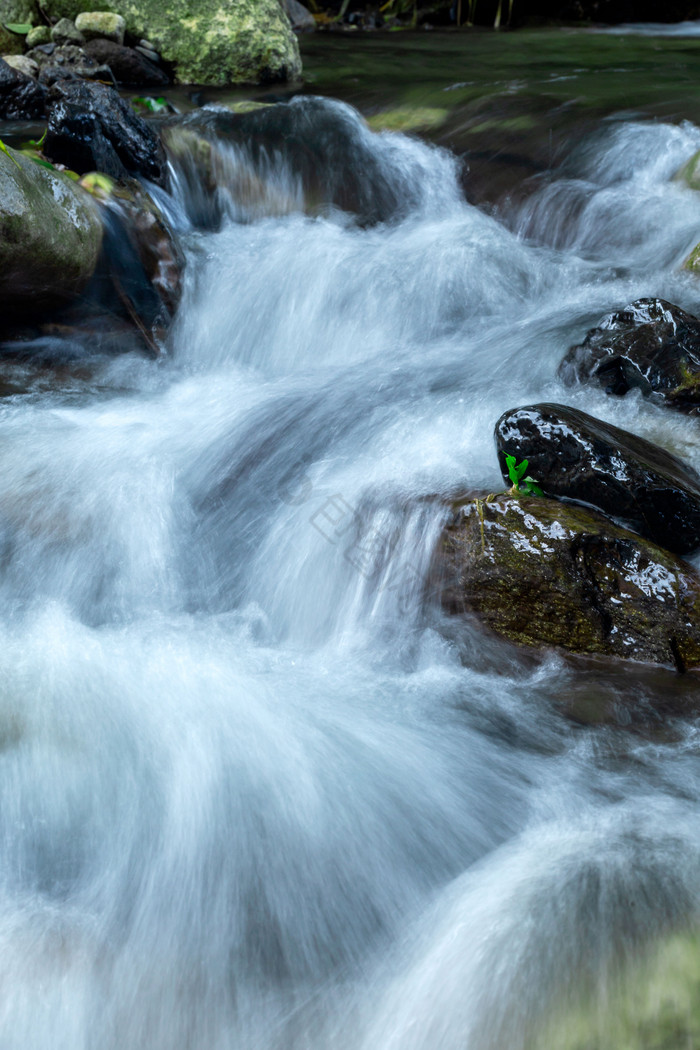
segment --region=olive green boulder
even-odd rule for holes
[[[47,44],[51,42],[51,31],[49,27],[45,25],[34,26],[28,34],[26,38],[26,49],[30,50],[36,47]]]
[[[81,292],[93,274],[101,246],[102,226],[96,204],[90,196],[66,176],[39,164],[17,151],[0,152],[0,316],[30,316],[70,300]]]
[[[572,653],[621,657],[658,664],[675,665],[679,671],[700,667],[700,577],[692,566],[650,542],[619,527],[594,511],[543,498],[508,495],[472,500],[459,507],[444,532],[441,549],[442,603],[450,613],[472,615],[499,635],[521,645],[559,648]]]
[[[301,61],[298,43],[289,21],[278,0],[200,0],[195,4],[184,0],[99,0],[99,9],[123,15],[127,31],[134,36],[151,40],[164,60],[172,64],[179,82],[212,85],[224,85],[234,83],[263,83],[298,79],[301,74]],[[53,17],[75,18],[92,7],[88,0],[40,0],[43,11]]]

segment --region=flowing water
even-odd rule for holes
[[[700,739],[691,710],[699,692],[692,676],[527,656],[441,614],[431,588],[431,561],[449,497],[468,488],[501,488],[492,438],[494,421],[507,408],[543,399],[575,405],[697,460],[697,420],[666,413],[635,396],[613,401],[600,391],[563,389],[554,375],[562,354],[601,314],[642,295],[660,295],[699,311],[700,284],[679,266],[700,237],[700,196],[672,176],[700,147],[700,126],[628,113],[602,119],[559,149],[560,163],[488,209],[474,206],[460,161],[446,149],[395,132],[373,133],[347,104],[299,97],[291,104],[310,135],[323,119],[354,143],[350,155],[328,163],[313,203],[290,154],[273,150],[254,162],[244,148],[220,144],[219,229],[196,231],[191,182],[175,171],[173,195],[162,199],[188,250],[185,296],[162,361],[116,358],[88,378],[36,384],[0,403],[0,974],[0,1047],[5,1050],[492,1050],[609,1048],[609,1004],[638,959],[694,929],[700,906]],[[382,221],[362,224],[331,203],[341,183],[380,211]],[[696,1046],[676,1030],[668,1043],[636,1041],[629,1047]]]

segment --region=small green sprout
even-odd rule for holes
[[[168,103],[164,97],[155,98],[147,96],[138,96],[131,99],[131,104],[136,109],[144,109],[152,113],[158,113],[168,109]]]
[[[531,495],[543,496],[543,492],[534,479],[529,476],[525,476],[529,462],[526,458],[518,465],[514,456],[504,453],[509,476],[512,483],[511,493],[515,494],[523,491],[522,484]]]
[[[17,161],[11,153],[5,144],[0,138],[0,151],[4,152],[13,163],[21,170],[21,167]]]

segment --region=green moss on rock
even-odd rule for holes
[[[35,311],[39,305],[47,308],[69,300],[80,292],[94,272],[102,239],[102,227],[97,208],[90,196],[67,177],[38,164],[11,149],[8,154],[0,152],[0,315],[19,314],[28,309]]]
[[[39,18],[38,3],[34,0],[0,0],[0,23],[11,24],[34,24],[38,22]]]
[[[442,552],[446,580],[442,602],[451,613],[473,613],[489,628],[515,643],[531,646],[554,646],[577,654],[600,654],[675,666],[682,670],[700,666],[700,575],[689,565],[649,541],[616,526],[599,513],[545,499],[502,495],[490,501],[474,500],[461,507],[444,533]]]

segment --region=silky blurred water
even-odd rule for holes
[[[629,119],[605,122],[521,199],[488,214],[465,200],[454,156],[411,137],[370,132],[350,107],[301,99],[290,103],[349,127],[404,207],[369,225],[307,194],[290,158],[268,156],[257,165],[243,147],[220,143],[219,229],[196,231],[187,181],[176,177],[168,207],[189,251],[184,299],[161,363],[121,358],[81,391],[42,389],[0,402],[0,552],[0,1047],[7,1050],[511,1050],[536,1044],[549,1012],[585,992],[595,995],[661,934],[694,924],[700,902],[699,745],[695,722],[656,718],[656,705],[697,688],[669,673],[576,667],[553,655],[537,662],[440,614],[431,585],[430,565],[449,499],[460,490],[501,488],[491,429],[503,410],[537,400],[568,402],[696,460],[697,420],[666,413],[635,396],[615,401],[596,389],[565,390],[554,375],[562,354],[601,314],[643,295],[661,295],[691,310],[700,310],[700,286],[680,265],[700,236],[700,197],[672,176],[700,147],[699,128]],[[575,699],[611,709],[612,724],[584,729],[561,714]],[[649,713],[650,731],[622,729],[629,708]],[[349,167],[320,173],[325,186],[363,176]]]

